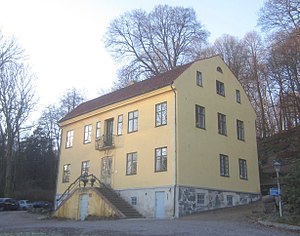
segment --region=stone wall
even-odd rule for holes
[[[221,208],[247,204],[260,199],[260,195],[256,194],[247,193],[231,192],[219,190],[214,190],[198,188],[188,187],[179,187],[178,205],[179,207],[179,216],[182,216],[192,214],[203,211]]]

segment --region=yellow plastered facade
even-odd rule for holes
[[[154,206],[146,210],[139,203],[135,206],[144,216],[155,217],[155,191],[165,191],[165,218],[187,214],[184,211],[181,215],[179,204],[183,205],[180,187],[186,187],[198,190],[204,189],[208,191],[215,190],[232,194],[236,193],[237,203],[241,199],[240,194],[246,194],[258,196],[260,192],[255,127],[255,113],[241,85],[220,57],[216,56],[211,58],[197,61],[193,63],[175,80],[173,84],[93,111],[62,122],[62,137],[60,161],[57,189],[58,197],[81,173],[81,161],[90,161],[90,167],[89,172],[101,179],[101,160],[105,157],[112,157],[111,187],[122,194],[129,203],[132,196],[138,196],[139,202],[147,201]],[[114,148],[100,151],[95,149],[95,130],[96,122],[101,122],[101,136],[104,132],[107,119],[113,119]],[[167,171],[155,172],[155,148],[167,147]],[[167,102],[167,125],[155,127],[155,105],[163,102]],[[127,153],[137,153],[137,173],[133,175],[126,175],[126,163]],[[195,105],[205,106],[205,129],[197,128],[195,124]],[[138,128],[136,132],[128,133],[128,112],[138,111]],[[227,155],[229,159],[229,177],[220,176],[219,154]],[[227,135],[219,135],[218,130],[218,123],[217,116],[218,112],[226,115]],[[236,120],[244,121],[245,140],[243,141],[237,139]],[[247,179],[241,179],[239,175],[239,159],[247,160]],[[92,143],[83,144],[85,125],[92,125]],[[62,183],[63,173],[64,164],[70,164],[70,183]],[[72,148],[66,148],[66,132],[74,130],[74,139]],[[225,86],[225,97],[216,93],[216,80],[223,82]],[[122,135],[116,135],[118,115],[123,115],[123,124]],[[197,86],[196,81],[196,71],[202,72],[203,86]],[[236,90],[240,90],[241,98],[241,103],[236,103]],[[222,73],[217,68],[221,68]]]

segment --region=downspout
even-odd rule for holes
[[[176,197],[177,179],[177,95],[176,91],[173,86],[174,80],[170,85],[172,90],[174,93],[174,193],[173,218],[176,218],[176,202],[177,204]]]

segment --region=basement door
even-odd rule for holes
[[[155,217],[158,218],[164,218],[165,216],[165,208],[164,204],[165,196],[165,192],[163,191],[157,191],[159,192],[155,192]]]
[[[88,194],[84,194],[80,195],[80,220],[85,220],[88,215],[88,201],[89,197]]]
[[[112,164],[112,157],[103,157],[101,160],[101,181],[105,184],[109,186],[111,186],[111,180]]]

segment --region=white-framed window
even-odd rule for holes
[[[221,113],[218,113],[218,133],[222,135],[227,135],[226,117],[227,116]]]
[[[226,199],[227,197],[227,206],[233,206],[233,196],[231,195],[227,195]]]
[[[201,106],[197,105],[195,105],[195,113],[196,127],[199,128],[205,129],[205,108]]]
[[[158,172],[167,171],[167,147],[162,147],[160,148],[156,148],[155,151],[155,172]]]
[[[220,163],[220,175],[225,177],[229,177],[229,159],[227,155],[221,154],[219,155]]]
[[[216,81],[216,88],[217,94],[222,95],[220,96],[225,96],[225,88],[224,83],[217,80]]]
[[[129,112],[128,115],[128,133],[134,132],[138,130],[138,112],[137,110],[135,111]]]
[[[88,175],[89,173],[90,165],[90,161],[83,161],[81,167],[81,175]]]
[[[240,140],[244,141],[245,140],[244,127],[244,122],[239,120],[238,119],[236,124],[237,134],[237,139]]]
[[[70,180],[70,172],[71,164],[66,164],[64,165],[63,166],[63,177],[62,182],[64,183],[68,183]]]
[[[156,117],[155,121],[155,125],[156,127],[164,125],[168,124],[167,123],[167,102],[163,102],[163,103],[156,104],[155,109],[156,110],[155,115],[156,113],[155,117]]]
[[[240,90],[236,90],[236,101],[237,103],[241,103],[241,97]]]
[[[128,153],[127,156],[126,174],[127,175],[133,175],[137,174],[137,153],[135,152],[133,153]]]
[[[205,194],[203,193],[197,193],[197,204],[204,205],[205,203]]]
[[[203,86],[203,84],[202,73],[200,71],[196,71],[196,84],[201,87]]]
[[[137,197],[135,196],[133,197],[131,197],[131,205],[137,205]]]
[[[74,132],[73,130],[69,130],[71,131],[67,131],[66,136],[66,148],[69,148],[73,146]]]
[[[245,179],[246,180],[248,179],[247,172],[247,164],[246,160],[242,159],[239,159],[239,174],[241,179]]]
[[[96,122],[96,135],[95,136],[96,140],[99,140],[101,136],[101,121],[97,121],[99,122]]]
[[[119,115],[118,118],[117,131],[117,135],[120,135],[118,136],[122,135],[123,129],[123,115]]]
[[[86,125],[84,128],[84,141],[85,145],[86,143],[90,143],[92,138],[92,125]]]

